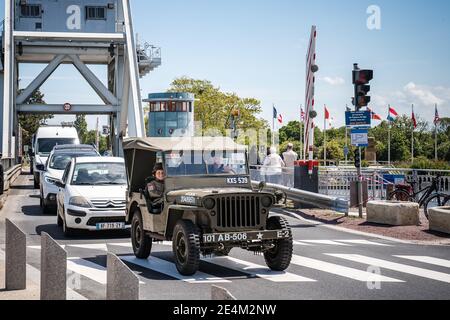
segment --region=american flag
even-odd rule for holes
[[[435,116],[434,123],[435,125],[439,124],[440,120],[440,119],[437,106],[436,104],[435,109]]]

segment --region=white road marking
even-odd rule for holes
[[[67,245],[67,247],[71,247],[85,249],[91,250],[108,251],[107,248],[107,244],[103,243],[99,243],[97,244],[73,244]]]
[[[370,241],[366,240],[360,240],[356,239],[358,240],[334,240],[336,241],[353,244],[369,245],[380,246],[392,246],[390,245],[384,244]]]
[[[87,260],[77,257],[71,257],[67,259],[67,269],[73,272],[77,273],[97,282],[106,286],[107,282],[107,268]],[[144,284],[144,282],[140,281],[140,284]]]
[[[211,258],[202,259],[205,261],[211,263],[234,270],[246,273],[267,280],[275,282],[315,282],[316,280],[296,275],[291,273],[285,272],[272,271],[267,267],[238,259],[230,257],[213,257]]]
[[[123,247],[128,248],[132,248],[132,244],[129,242],[125,243],[108,243],[108,245],[115,246]]]
[[[404,282],[404,281],[392,278],[379,275],[369,272],[343,266],[335,264],[296,255],[293,255],[291,262],[292,264],[309,268],[321,271],[356,280],[364,282]]]
[[[72,257],[67,259],[67,269],[71,271],[82,275],[101,284],[106,285],[107,281],[107,273],[106,268],[102,266],[81,258],[76,257]]]
[[[450,260],[441,259],[432,257],[424,256],[406,256],[398,255],[394,257],[397,257],[425,263],[440,266],[450,268]]]
[[[27,246],[27,248],[34,250],[41,250],[41,246]],[[66,246],[65,245],[61,245],[59,246],[63,249],[65,249]]]
[[[329,240],[301,240],[299,241],[304,242],[314,244],[331,245],[340,246],[350,246],[350,245]]]
[[[352,254],[327,254],[327,255],[343,259],[360,263],[364,264],[392,270],[399,272],[415,275],[421,277],[439,281],[443,282],[450,283],[450,274],[435,271],[392,262],[360,255]]]
[[[293,241],[294,246],[295,245],[306,246],[312,246],[309,244],[298,241]]]
[[[184,276],[179,273],[174,263],[161,259],[152,256],[146,260],[142,259],[138,259],[134,256],[120,256],[119,258],[124,261],[140,266],[147,269],[152,270],[189,283],[201,284],[206,283],[227,283],[231,282],[231,281],[218,277],[213,276],[202,272],[198,272],[192,276]]]

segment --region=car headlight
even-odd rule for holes
[[[56,184],[56,181],[58,180],[49,177],[45,177],[45,181],[50,184]]]
[[[210,210],[214,208],[215,206],[215,200],[211,198],[208,198],[204,200],[203,205],[206,209]]]
[[[273,203],[273,202],[272,198],[268,196],[264,196],[263,198],[262,196],[261,202],[263,206],[267,208],[267,207],[271,207]]]
[[[81,197],[77,196],[79,197],[74,197],[70,198],[69,203],[69,205],[71,205],[84,208],[90,208],[91,206],[91,204],[83,197]]]

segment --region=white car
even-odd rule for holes
[[[127,179],[125,168],[124,159],[113,157],[82,157],[78,158],[73,158],[64,172],[62,179],[56,182],[59,191],[57,195],[57,224],[62,227],[65,235],[68,236],[72,235],[76,229],[93,231],[108,230],[120,230],[130,228],[125,224],[126,210],[126,201]]]
[[[92,146],[76,145],[66,145],[64,146],[59,146],[54,148],[48,159],[45,167],[41,174],[40,181],[40,206],[44,214],[50,213],[52,211],[56,211],[56,198],[58,191],[58,187],[55,185],[56,181],[61,180],[65,169],[73,157],[98,157],[99,153]]]

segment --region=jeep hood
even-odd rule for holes
[[[172,191],[167,193],[168,197],[191,196],[201,198],[208,196],[212,196],[232,194],[251,194],[255,192],[250,189],[246,188],[203,188],[199,189],[187,189]]]

